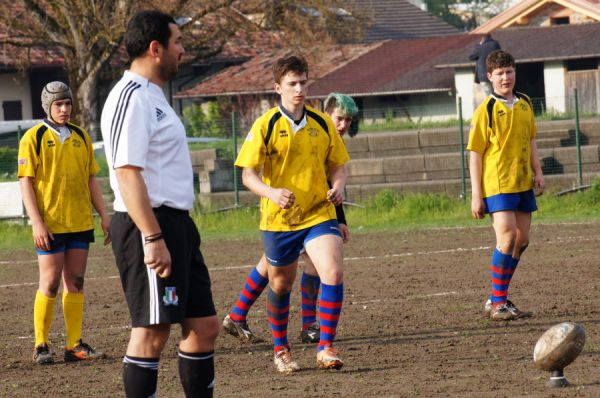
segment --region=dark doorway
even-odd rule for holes
[[[516,91],[523,92],[531,98],[533,103],[535,113],[538,114],[545,112],[546,107],[545,100],[544,69],[543,63],[525,63],[521,64],[517,64],[516,73]]]

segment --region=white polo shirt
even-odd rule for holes
[[[126,71],[122,78],[110,92],[103,109],[101,119],[101,128],[109,170],[111,187],[115,194],[114,211],[127,211],[120,192],[114,169],[125,166],[133,166],[141,168],[152,207],[164,205],[177,209],[188,210],[192,208],[194,203],[193,174],[184,126],[166,99],[161,87],[130,71]]]

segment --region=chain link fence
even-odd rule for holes
[[[467,196],[468,185],[467,155],[465,149],[469,127],[468,120],[463,120],[460,98],[458,104],[448,103],[364,108],[360,111],[355,126],[360,132],[355,138],[345,138],[352,159],[349,165],[348,196],[351,201],[366,199],[369,185],[382,187],[384,183],[405,191],[421,192],[432,187],[435,182],[448,186],[452,182],[454,188],[440,190],[451,195]],[[216,104],[184,108],[182,120],[186,126],[195,178],[195,186],[201,202],[213,208],[226,208],[239,206],[245,203],[256,203],[257,199],[246,191],[241,181],[241,172],[232,165],[246,134],[252,125],[256,115],[246,116],[225,110]],[[571,181],[560,185],[585,186],[600,170],[599,148],[600,142],[600,122],[598,112],[580,113],[576,90],[566,98],[532,98],[538,129],[537,143],[544,173],[552,178]],[[18,142],[21,136],[36,121],[25,121],[21,124],[11,121],[12,130],[8,131],[7,122],[0,122],[0,182],[16,182]],[[101,170],[99,176],[105,178],[108,174],[105,158],[101,150],[96,153]],[[5,207],[15,208],[15,203],[0,204],[0,217],[10,212]],[[361,194],[352,191],[351,186],[360,186]],[[110,190],[105,183],[105,193],[110,196]],[[2,191],[2,197],[15,197]]]

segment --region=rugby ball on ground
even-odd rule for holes
[[[581,352],[585,343],[585,332],[582,326],[571,322],[565,322],[553,326],[546,331],[539,339],[535,345],[533,357],[534,363],[537,368],[548,371],[561,370],[574,361]]]

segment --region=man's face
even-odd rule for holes
[[[306,73],[298,74],[293,72],[289,72],[283,76],[280,83],[275,83],[275,90],[281,97],[281,101],[284,107],[294,107],[303,105],[307,94],[307,85],[308,81]]]
[[[72,102],[70,98],[65,99],[53,101],[50,108],[50,117],[54,123],[62,126],[66,124],[70,119],[71,114],[72,110]]]
[[[161,72],[160,72],[162,80],[167,81],[173,78],[177,75],[180,63],[185,52],[182,43],[182,35],[176,24],[169,24],[171,34],[167,48],[162,48],[160,68]]]
[[[507,67],[495,68],[492,72],[487,74],[488,78],[492,84],[495,93],[499,94],[506,97],[511,95],[513,91],[515,84],[516,80],[516,76],[514,67],[511,66]]]
[[[328,114],[334,123],[334,125],[339,134],[342,136],[347,132],[352,122],[352,117],[345,116],[340,110],[339,108],[335,108],[331,114]]]

